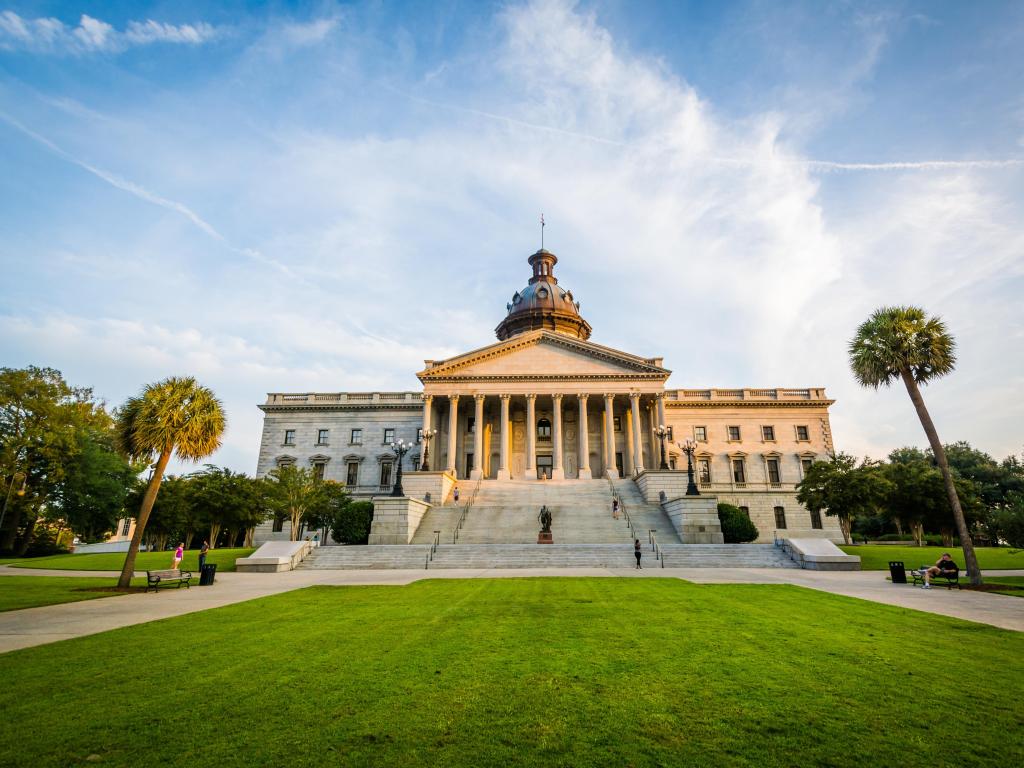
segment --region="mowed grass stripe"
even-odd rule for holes
[[[678,765],[1014,765],[1022,751],[1022,635],[995,628],[788,586],[766,585],[695,585],[668,579],[429,580],[404,587],[319,587],[1,656],[0,765],[74,765],[95,754],[107,765],[182,765]],[[953,717],[927,717],[916,703],[948,701],[957,702]]]

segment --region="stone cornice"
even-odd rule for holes
[[[665,407],[670,409],[709,408],[729,408],[733,407],[746,408],[758,407],[789,408],[819,408],[832,406],[836,401],[832,399],[816,400],[795,400],[791,401],[765,400],[734,400],[700,401],[696,400],[674,401],[665,399]]]
[[[307,403],[275,404],[260,404],[256,407],[266,413],[310,411],[405,411],[423,413],[422,401],[411,403],[404,402],[400,403],[374,402],[344,404],[315,402]]]

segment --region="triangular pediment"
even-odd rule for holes
[[[570,376],[593,378],[632,376],[665,380],[670,373],[654,361],[550,331],[536,331],[516,336],[508,340],[442,361],[430,361],[429,367],[417,375],[423,381],[442,379],[489,379],[501,377],[515,378],[530,377],[542,378]]]

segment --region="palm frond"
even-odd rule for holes
[[[861,385],[876,388],[890,384],[901,377],[903,371],[908,370],[920,384],[951,372],[955,366],[955,342],[941,319],[928,317],[922,308],[911,307],[884,307],[877,310],[859,327],[849,346],[850,363],[854,376]]]

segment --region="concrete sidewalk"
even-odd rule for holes
[[[1024,598],[939,588],[924,590],[888,583],[885,571],[827,572],[780,569],[626,569],[578,568],[560,569],[359,570],[355,571],[306,570],[272,574],[219,573],[214,586],[163,590],[158,593],[134,594],[0,613],[0,653],[195,612],[315,585],[403,585],[424,579],[556,577],[582,576],[640,578],[677,578],[699,583],[790,584],[880,603],[919,610],[1024,632]],[[117,576],[108,572],[31,571],[0,568],[4,575]],[[1024,575],[1022,571],[992,572],[988,575]]]

